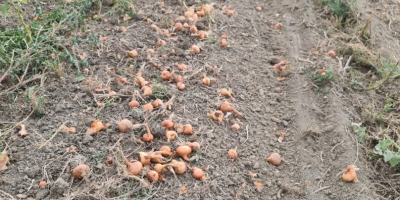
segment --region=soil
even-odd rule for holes
[[[241,0],[231,1],[217,1],[213,3],[212,22],[203,19],[198,22],[198,29],[208,31],[208,38],[201,40],[191,36],[186,32],[178,32],[170,37],[160,35],[145,22],[148,17],[161,29],[171,28],[170,21],[185,13],[185,6],[174,0],[167,0],[163,6],[156,1],[134,1],[137,17],[125,23],[117,13],[106,20],[88,20],[84,38],[96,33],[108,38],[93,46],[83,44],[76,48],[76,55],[87,54],[89,74],[85,75],[86,80],[76,81],[77,69],[65,64],[60,78],[54,74],[47,77],[43,93],[46,100],[39,117],[36,113],[27,118],[32,109],[19,95],[16,100],[2,99],[0,121],[18,122],[28,118],[24,122],[30,135],[24,138],[19,137],[17,128],[1,137],[7,143],[10,160],[7,170],[0,172],[0,197],[6,199],[21,197],[39,199],[286,199],[394,199],[399,196],[400,183],[390,176],[395,171],[380,160],[369,160],[368,151],[357,139],[358,135],[352,131],[350,123],[361,120],[360,111],[368,102],[383,100],[385,91],[399,92],[398,85],[389,85],[384,89],[370,92],[349,90],[339,84],[333,86],[328,94],[317,93],[309,77],[308,69],[318,70],[324,67],[338,70],[338,61],[329,57],[323,53],[335,48],[340,34],[325,36],[324,31],[331,26],[332,20],[321,6],[310,0],[254,1]],[[118,142],[129,159],[137,159],[136,152],[158,150],[163,144],[174,148],[185,141],[197,141],[203,146],[197,153],[199,159],[188,164],[205,169],[206,181],[195,180],[190,172],[175,177],[170,171],[163,175],[164,180],[153,184],[150,188],[143,188],[139,182],[124,175],[119,166],[105,164],[106,156],[120,159],[116,149]],[[372,33],[376,42],[375,50],[381,49],[387,55],[399,51],[397,31],[400,27],[397,23],[391,23],[392,32],[376,7],[398,13],[398,4],[393,1],[369,3],[365,0],[359,0],[356,5],[362,14],[359,19],[366,19],[372,14]],[[128,103],[133,92],[141,89],[133,81],[141,65],[145,65],[144,78],[152,81],[154,95],[150,97],[141,96],[138,100],[142,105],[158,97],[165,102],[173,98],[172,110],[158,109],[151,113],[144,112],[142,108],[129,109]],[[234,100],[229,100],[237,110],[245,114],[245,119],[236,119],[232,113],[220,124],[207,117],[207,111],[218,109],[218,105],[225,100],[218,92],[221,87],[232,88]],[[187,77],[185,91],[178,91],[174,83],[163,81],[159,78],[160,69],[150,65],[144,54],[148,48],[156,49],[155,61],[163,67],[172,67],[176,73]],[[181,135],[173,142],[168,143],[160,123],[174,113],[176,123],[191,124],[199,133],[193,136]],[[145,129],[126,134],[118,132],[117,123],[125,118],[138,123],[148,122],[155,138],[153,142],[141,144],[135,140],[145,133]],[[80,163],[90,165],[91,173],[87,180],[71,180],[71,170]],[[345,183],[340,177],[348,165],[355,165],[361,169],[357,173],[359,183]],[[86,135],[86,130],[96,118],[111,124],[110,128],[93,136]],[[115,98],[105,99],[93,90],[100,82],[118,94]],[[288,59],[292,67],[284,74],[277,74],[272,68],[274,62]],[[273,151],[279,153],[283,159],[281,166],[273,166],[265,160]],[[140,56],[135,60],[129,59],[121,49],[138,49]],[[238,160],[232,161],[227,157],[228,150],[236,147],[239,155]],[[64,124],[77,129],[75,134],[56,131]],[[229,47],[221,48],[218,43],[225,32],[228,36]],[[201,72],[205,72],[212,80],[210,86],[203,86]],[[230,17],[223,13],[226,5],[231,5],[236,14]],[[201,54],[189,54],[188,49],[194,44],[201,48]],[[175,62],[187,64],[189,68],[184,72],[179,72],[175,66]],[[126,77],[129,82],[125,85],[114,82],[114,77]],[[155,44],[159,38],[167,42],[166,47],[157,48]],[[229,128],[234,123],[239,123],[241,128],[238,132]],[[201,2],[187,1],[186,6],[200,6]],[[282,143],[277,141],[281,131],[286,132]],[[182,186],[187,186],[187,194],[178,195]],[[46,179],[47,185],[39,189],[38,182]],[[279,22],[284,26],[279,30],[275,30],[274,25]],[[73,146],[77,148],[77,153],[71,154],[68,149]],[[256,188],[253,182],[261,182],[264,188]],[[319,50],[319,55],[310,55],[310,50]],[[126,32],[119,31],[122,24],[128,28]],[[257,12],[255,6],[261,6],[263,11]],[[287,78],[281,82],[276,79],[282,76]],[[99,107],[98,101],[108,105]],[[168,60],[161,57],[168,54]],[[3,124],[3,130],[10,126]],[[176,54],[170,53],[173,48]]]

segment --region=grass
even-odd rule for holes
[[[315,87],[315,91],[318,93],[324,94],[325,95],[329,93],[330,89],[330,83],[335,81],[335,77],[334,73],[332,69],[329,68],[325,70],[317,70],[319,71],[312,73],[314,74],[309,73],[309,75],[310,79]]]
[[[320,4],[321,4],[325,6],[329,9],[331,15],[335,17],[337,19],[338,25],[339,25],[343,27],[350,23],[350,24],[355,22],[356,21],[355,16],[355,0],[318,0]]]

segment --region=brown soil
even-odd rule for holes
[[[155,1],[138,0],[134,3],[138,11],[138,17],[123,24],[128,27],[126,32],[119,32],[118,20],[123,19],[116,15],[105,21],[88,20],[86,36],[96,33],[109,38],[98,43],[94,50],[89,45],[76,48],[76,55],[87,54],[90,72],[85,78],[93,80],[89,85],[87,81],[77,82],[75,69],[65,65],[61,78],[51,74],[46,80],[43,116],[38,117],[33,115],[24,122],[30,135],[24,138],[19,137],[16,130],[1,136],[3,141],[7,142],[10,159],[8,169],[0,173],[0,198],[11,199],[5,192],[13,196],[21,194],[38,199],[249,199],[393,199],[398,195],[399,184],[391,175],[394,171],[380,160],[367,160],[368,149],[358,142],[358,137],[352,130],[350,124],[361,120],[360,110],[371,101],[381,101],[386,90],[399,94],[398,84],[388,85],[383,91],[361,92],[350,90],[337,82],[326,96],[315,92],[309,77],[309,70],[316,71],[324,67],[337,70],[338,62],[323,53],[336,47],[341,34],[325,36],[324,31],[331,26],[332,21],[320,6],[309,0],[255,1],[240,0],[215,2],[211,23],[204,19],[197,23],[199,29],[209,31],[209,38],[202,40],[189,36],[187,32],[178,32],[170,37],[162,36],[150,28],[145,19],[150,18],[162,29],[171,27],[169,21],[183,14],[186,8],[177,1],[167,0],[163,7]],[[176,177],[171,173],[165,173],[163,182],[153,184],[150,189],[143,188],[138,181],[126,177],[118,166],[104,164],[107,156],[119,157],[115,148],[120,140],[127,158],[136,159],[136,152],[157,150],[163,145],[169,145],[174,149],[179,144],[186,141],[198,141],[203,146],[197,154],[200,159],[188,164],[206,169],[207,181],[194,180],[190,171]],[[140,55],[136,62],[137,66],[145,65],[144,78],[153,81],[152,88],[161,88],[156,96],[166,101],[175,96],[172,110],[156,110],[152,113],[143,112],[142,108],[128,109],[130,95],[136,90],[140,92],[139,86],[133,80],[139,68],[128,68],[135,61],[130,61],[117,45],[125,49],[137,49]],[[370,3],[360,0],[357,5],[360,12],[373,14],[372,33],[376,42],[375,50],[384,49],[383,53],[389,55],[398,51],[398,24],[393,23],[390,31],[386,23],[373,8],[388,5],[398,11],[398,3]],[[220,125],[207,116],[207,111],[216,110],[224,99],[218,92],[221,87],[233,88],[235,100],[228,100],[247,117],[239,121],[231,114]],[[186,90],[178,91],[174,83],[162,81],[159,77],[160,70],[150,65],[144,53],[149,48],[156,49],[156,60],[163,67],[172,67],[177,73],[189,77],[185,82]],[[28,103],[18,97],[16,101],[2,99],[0,121],[18,122],[26,118],[31,111]],[[190,136],[182,135],[175,141],[167,143],[161,121],[168,118],[173,112],[179,124],[191,123],[200,134]],[[135,142],[134,137],[140,138],[145,129],[128,134],[118,132],[117,123],[124,118],[141,123],[148,122],[155,137],[154,142],[142,144]],[[96,82],[109,86],[120,96],[109,99],[106,107],[98,107],[96,101],[105,103],[93,90]],[[72,180],[70,172],[79,162],[89,165],[92,173],[87,180]],[[346,183],[341,180],[341,174],[347,165],[359,166],[358,183]],[[281,83],[276,80],[282,75],[274,73],[271,62],[285,60],[290,61],[291,68]],[[110,128],[94,136],[85,135],[86,130],[96,118],[111,124]],[[57,133],[51,141],[45,144],[64,123],[77,129],[77,134]],[[283,158],[282,164],[276,167],[265,160],[273,152],[278,152]],[[238,148],[239,159],[232,162],[227,156],[228,149]],[[174,62],[184,63],[190,67],[185,73],[177,72]],[[200,70],[213,79],[210,86],[203,86]],[[218,43],[225,32],[228,36],[229,47],[221,48]],[[223,13],[225,5],[231,5],[236,14],[232,18]],[[196,55],[187,53],[192,44],[201,47],[201,53]],[[128,78],[128,84],[122,85],[113,81],[118,76]],[[155,43],[160,38],[167,42],[166,48],[156,48]],[[237,121],[242,128],[238,131],[231,131],[230,126]],[[143,96],[139,100],[142,105],[155,99]],[[286,133],[282,144],[277,141],[281,130]],[[67,151],[72,146],[76,146],[79,152],[72,154]],[[40,189],[37,183],[45,179],[48,185]],[[181,186],[187,186],[187,193],[179,196]],[[254,181],[263,183],[263,189],[255,188]],[[277,22],[284,24],[280,30],[273,29]],[[187,6],[200,6],[200,2],[188,2]],[[310,50],[319,50],[319,55],[310,55]],[[263,6],[263,11],[257,12],[255,6]],[[162,54],[168,54],[169,60],[162,59]],[[249,176],[249,171],[256,173],[256,177]],[[360,15],[361,21],[369,16]],[[111,73],[108,67],[114,69],[116,74]],[[176,54],[171,54],[170,49],[175,49]],[[170,9],[174,14],[166,14]]]

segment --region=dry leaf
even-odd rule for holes
[[[1,155],[0,156],[0,171],[6,170],[8,167],[5,165],[9,162],[9,158],[6,152],[7,151],[3,151]]]
[[[64,125],[63,125],[61,129],[62,132],[67,133],[76,133],[76,128],[74,127],[68,127]]]
[[[311,53],[311,55],[318,55],[320,53],[316,50],[312,50]]]
[[[239,191],[235,193],[237,194],[235,196],[237,200],[242,194],[243,193]]]
[[[283,140],[285,135],[285,131],[282,130],[280,133],[280,135],[278,139],[278,141],[280,144]]]
[[[249,175],[254,178],[257,177],[257,173],[255,173],[251,171],[249,171]]]
[[[283,77],[279,77],[281,78],[277,78],[277,81],[281,82],[285,80],[287,78]]]
[[[254,182],[254,186],[255,186],[258,192],[261,192],[263,188],[263,184],[260,182]]]
[[[121,26],[120,28],[121,32],[126,32],[127,30],[128,29],[124,26]]]
[[[107,129],[110,125],[109,123],[108,123],[104,125],[101,121],[102,120],[96,120],[92,123],[91,128],[87,129],[87,130],[86,134],[93,135],[99,132],[99,131]]]
[[[24,137],[30,134],[26,131],[25,125],[21,124],[20,124],[16,127],[21,130],[17,133],[22,137]]]
[[[104,36],[99,36],[99,40],[102,41],[108,40],[106,39],[109,37]]]
[[[133,18],[128,15],[126,13],[123,18],[123,21],[127,21]]]
[[[186,186],[182,186],[180,189],[179,194],[180,197],[182,194],[186,194],[187,192],[187,187]]]

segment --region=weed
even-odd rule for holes
[[[210,39],[209,37],[209,43],[213,44],[217,43],[217,39],[215,37],[211,37]]]
[[[322,85],[326,84],[335,80],[333,71],[332,69],[328,69],[324,71],[326,72],[324,73],[320,73],[314,74],[312,78],[313,82],[317,85]]]
[[[167,87],[165,85],[157,83],[154,84],[152,90],[153,88],[152,98],[157,99],[155,98],[161,99],[165,99],[166,97]],[[157,82],[156,80],[155,82]]]
[[[383,139],[378,141],[380,142],[375,146],[373,151],[375,154],[383,156],[385,162],[389,162],[391,166],[395,166],[400,163],[400,148],[398,144],[391,139]]]
[[[355,0],[319,0],[320,3],[325,6],[328,7],[332,15],[336,17],[338,22],[341,26],[345,26],[348,23],[352,23],[356,20],[354,15],[355,11]]]
[[[97,163],[99,163],[103,162],[104,158],[106,154],[105,152],[99,151],[97,151],[97,150],[93,152],[91,157],[95,160],[96,160]]]
[[[353,129],[355,133],[359,134],[359,140],[360,142],[364,142],[367,138],[366,129],[366,127],[362,126],[361,127],[362,123],[353,123],[351,124],[353,127]]]
[[[388,112],[389,112],[393,109],[395,104],[394,105],[395,100],[393,95],[389,95],[386,97],[385,104],[383,110],[383,111],[387,113]]]

